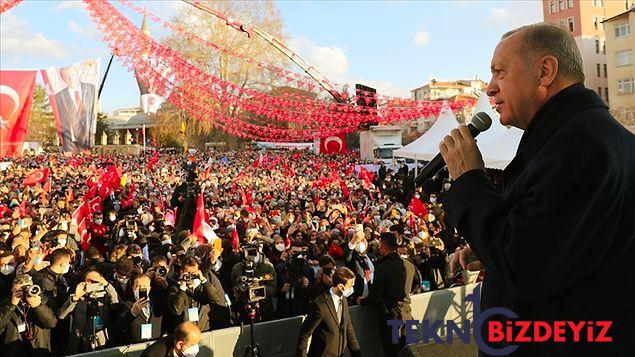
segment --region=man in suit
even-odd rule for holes
[[[61,79],[66,83],[67,87],[55,94],[55,99],[62,129],[62,139],[64,151],[71,151],[88,149],[92,146],[94,129],[94,107],[96,86],[92,84],[80,82],[80,71],[78,66],[74,65],[59,69]]]
[[[365,306],[375,306],[379,308],[378,325],[385,356],[396,356],[403,346],[405,336],[401,334],[400,343],[392,343],[392,324],[389,325],[389,321],[400,321],[412,320],[410,301],[409,295],[412,287],[412,281],[414,277],[414,265],[405,263],[396,251],[398,247],[397,238],[392,232],[385,232],[380,235],[379,251],[382,257],[379,261],[375,271],[373,283],[366,298],[358,298],[358,303]]]
[[[635,258],[635,136],[612,117],[603,101],[595,92],[584,87],[583,63],[574,38],[566,31],[554,25],[534,24],[508,32],[496,47],[491,64],[492,78],[486,92],[496,102],[501,124],[514,126],[525,130],[515,157],[504,170],[502,191],[495,188],[488,180],[481,155],[466,126],[454,130],[440,143],[440,150],[454,181],[445,197],[444,207],[448,220],[465,238],[471,246],[455,255],[465,268],[473,252],[487,268],[481,295],[481,310],[494,307],[511,309],[522,321],[546,321],[555,326],[554,321],[611,321],[607,334],[613,342],[603,343],[586,343],[587,338],[595,338],[604,327],[596,325],[582,331],[576,344],[570,330],[566,335],[566,342],[526,343],[490,348],[509,348],[517,356],[635,356],[635,305],[633,301],[635,278],[630,272]],[[489,324],[483,324],[482,335],[487,337]],[[482,354],[493,354],[486,347],[479,345]]]
[[[163,318],[166,308],[156,299],[156,295],[151,293],[151,280],[149,276],[145,274],[140,274],[135,276],[132,284],[133,292],[133,297],[122,303],[121,313],[117,322],[117,331],[121,334],[123,344],[129,344],[141,342],[144,340],[156,339],[163,335],[164,330]]]
[[[295,356],[343,356],[347,345],[352,356],[361,356],[361,351],[351,321],[348,308],[347,298],[352,294],[355,281],[355,274],[349,269],[344,267],[336,270],[332,276],[333,285],[330,289],[314,299],[310,306],[310,310],[301,327]],[[311,344],[307,355],[307,343],[311,336]]]
[[[187,357],[195,357],[199,351],[199,346],[198,344],[201,338],[201,332],[195,324],[191,322],[184,322],[175,329],[174,333],[166,336],[158,340],[149,346],[142,352],[141,357],[166,357],[170,356]]]

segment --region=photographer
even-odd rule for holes
[[[311,289],[311,298],[318,296],[329,289],[332,285],[332,277],[336,264],[334,260],[331,256],[327,255],[323,255],[319,260],[319,264],[320,268],[316,273],[314,282]]]
[[[283,318],[302,315],[306,313],[308,304],[311,296],[309,288],[313,281],[314,276],[314,272],[307,262],[308,249],[305,247],[295,246],[291,248],[291,254],[287,254],[287,259],[276,267],[279,288],[277,295],[278,302],[277,313],[277,318]],[[300,244],[296,240],[295,244]]]
[[[111,284],[116,290],[119,301],[123,301],[127,299],[131,293],[129,285],[129,281],[134,272],[135,268],[133,261],[127,257],[121,257],[116,261],[115,265],[115,269],[113,275],[108,279]]]
[[[272,298],[277,292],[276,288],[277,284],[275,269],[263,255],[260,244],[256,244],[243,247],[244,257],[243,261],[238,263],[233,266],[231,276],[235,298],[235,308],[239,316],[237,321],[244,322],[248,322],[248,317],[245,307],[247,303],[245,296],[245,288],[244,283],[254,279],[258,280],[257,285],[265,286],[265,299],[259,301],[259,307],[255,319],[258,321],[267,321],[273,319],[274,315],[274,311]]]
[[[60,309],[57,316],[62,320],[72,316],[70,329],[71,333],[68,337],[68,343],[65,353],[66,355],[86,352],[114,345],[118,342],[115,337],[118,331],[114,329],[114,309],[119,300],[114,287],[97,271],[90,271],[85,274],[84,280],[76,286],[73,296],[72,294]]]
[[[196,182],[197,175],[193,168],[189,168],[186,172],[184,182],[177,187],[175,189],[170,202],[172,208],[178,208],[178,215],[176,223],[176,231],[192,230],[194,215],[195,217],[197,199],[200,192],[200,188]]]
[[[32,279],[29,275],[23,274],[16,277],[13,283],[11,296],[3,301],[0,307],[0,331],[2,331],[2,355],[10,357],[15,356],[49,356],[51,349],[50,329],[56,326],[57,320],[53,311],[46,303],[46,297],[41,295],[39,286],[33,285]]]
[[[197,258],[193,257],[184,257],[181,266],[179,280],[168,288],[168,309],[178,322],[183,322],[188,321],[196,323],[201,331],[206,331],[210,330],[210,321],[209,316],[211,303],[222,307],[226,307],[225,295],[219,280],[212,273],[205,276],[199,269],[199,264]]]
[[[129,344],[141,342],[145,340],[160,338],[163,333],[167,333],[168,329],[165,326],[163,319],[165,309],[163,304],[165,301],[158,300],[156,295],[152,293],[151,278],[145,274],[135,275],[133,282],[133,297],[123,302],[122,310],[117,322],[117,330],[124,336],[121,342],[125,344]]]

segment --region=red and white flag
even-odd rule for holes
[[[89,208],[86,202],[82,202],[82,204],[73,212],[72,217],[72,223],[76,228],[76,236],[80,237],[81,245],[83,252],[87,249],[89,245],[88,223],[89,213]]]
[[[23,185],[28,186],[33,186],[39,183],[42,183],[47,181],[48,180],[50,171],[48,167],[43,167],[45,168],[37,169],[34,171],[28,176],[23,180]]]
[[[6,71],[2,70],[0,73],[0,138],[1,142],[0,149],[0,157],[11,156],[20,156],[30,118],[30,110],[32,102],[36,75],[37,71]]]
[[[202,188],[197,202],[197,207],[193,223],[193,233],[197,238],[200,243],[213,243],[218,237],[212,228],[208,223],[208,215],[205,209],[204,200],[204,192]]]
[[[322,154],[345,154],[347,151],[347,147],[346,138],[345,134],[338,134],[340,135],[331,136],[324,138],[320,138],[319,153]]]

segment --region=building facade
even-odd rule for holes
[[[617,15],[629,9],[634,0],[542,0],[544,22],[556,24],[568,30],[573,36],[579,48],[584,62],[585,86],[598,92],[604,101],[610,106],[610,90],[608,79],[608,66],[606,52],[606,41],[604,20]]]
[[[606,43],[608,74],[608,81],[611,110],[615,117],[632,131],[635,132],[635,23],[635,4],[630,9],[622,13],[604,21],[604,26],[606,30]]]

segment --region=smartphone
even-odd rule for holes
[[[142,299],[147,299],[148,297],[148,291],[145,289],[140,289],[139,292],[139,298]]]

